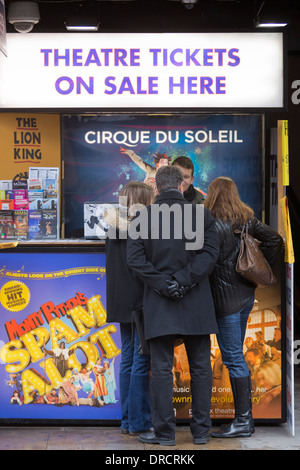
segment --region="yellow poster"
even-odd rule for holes
[[[282,134],[281,138],[282,146],[282,182],[283,186],[288,186],[289,184],[289,154],[288,133],[288,120],[283,120],[281,130]]]
[[[285,262],[291,264],[295,262],[293,244],[289,213],[287,196],[286,198],[286,196],[281,199],[280,200],[280,205],[282,216],[283,224],[285,235]]]
[[[33,114],[19,112],[21,113],[6,113],[0,114],[0,152],[1,180],[10,180],[21,174],[27,174],[30,167],[60,167],[61,157],[60,126],[60,116],[55,114]]]

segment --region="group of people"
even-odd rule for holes
[[[119,237],[106,239],[107,307],[107,322],[120,322],[122,349],[119,380],[121,408],[121,432],[138,436],[139,441],[150,444],[175,445],[175,419],[172,400],[173,392],[173,372],[174,344],[183,340],[188,357],[191,379],[192,413],[190,427],[194,444],[204,444],[209,440],[211,423],[210,412],[212,385],[212,372],[210,360],[210,335],[216,333],[224,364],[228,367],[235,408],[235,419],[210,435],[214,437],[250,437],[254,430],[251,405],[251,385],[248,367],[244,358],[243,345],[247,321],[254,302],[255,286],[240,276],[235,269],[241,239],[234,231],[247,223],[249,233],[261,242],[261,248],[272,268],[275,264],[283,242],[280,235],[255,217],[252,209],[240,200],[236,184],[228,177],[218,177],[210,184],[206,200],[193,186],[193,163],[189,158],[183,156],[157,169],[155,176],[156,196],[152,187],[145,183],[130,182],[122,190],[120,195],[127,197],[128,219],[107,214],[106,222],[117,226]],[[185,228],[190,222],[193,230],[197,227],[197,203],[203,204],[203,244],[201,248],[187,249],[185,232],[178,238],[178,227]],[[140,354],[140,339],[136,326],[132,321],[132,309],[143,309],[144,333],[151,355]],[[132,236],[129,224],[136,224],[141,213],[146,224],[139,236]],[[167,206],[170,213],[162,211],[159,220],[153,221],[153,205],[162,208]],[[169,237],[163,236],[164,214],[168,214]],[[175,205],[182,209],[172,218],[170,214]],[[136,214],[139,207],[143,208]]]
[[[65,378],[68,368],[68,360],[73,351],[65,347],[65,343],[62,341],[57,348],[50,350],[45,349],[45,353],[54,357],[54,362],[59,372],[64,379],[57,387],[41,395],[34,390],[32,404],[53,404],[58,406],[69,405],[85,405],[101,407],[105,405],[117,403],[115,395],[116,387],[114,364],[115,357],[110,362],[100,356],[89,370],[86,364],[81,364],[80,370],[73,368],[71,377]],[[10,374],[10,378],[7,384],[15,389],[9,403],[23,405],[23,400],[21,380],[18,374]],[[80,391],[88,397],[77,396]],[[91,375],[93,372],[94,378]]]

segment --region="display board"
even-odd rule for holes
[[[143,181],[149,176],[155,175],[156,167],[154,161],[156,153],[169,155],[171,164],[177,156],[186,155],[193,161],[195,170],[194,185],[205,195],[212,180],[221,175],[230,177],[236,182],[242,199],[253,208],[257,217],[261,219],[264,186],[263,169],[263,117],[259,115],[195,115],[184,115],[154,116],[140,115],[99,115],[95,116],[73,115],[63,116],[62,127],[64,177],[63,192],[63,218],[66,238],[83,234],[84,218],[84,202],[101,202],[110,203],[117,202],[122,188],[129,181]]]
[[[105,255],[94,253],[1,253],[0,304],[1,320],[0,325],[1,357],[0,370],[0,419],[77,420],[117,420],[121,418],[118,379],[118,373],[120,358],[120,338],[118,325],[106,323],[106,309]]]
[[[273,422],[280,422],[285,420],[285,394],[283,378],[285,374],[284,364],[285,343],[283,335],[284,329],[284,323],[282,323],[280,275],[277,274],[277,284],[272,287],[256,289],[254,305],[248,319],[243,350],[245,359],[248,366],[252,385],[251,396],[253,416],[255,420]],[[210,415],[213,420],[222,420],[234,418],[234,406],[233,397],[228,370],[223,363],[216,336],[211,334],[211,362],[213,378],[212,394]],[[190,374],[184,344],[175,348],[173,401],[177,419],[183,419],[191,416],[192,410],[192,399],[190,385]]]
[[[0,302],[0,419],[13,420],[101,420],[120,420],[119,370],[121,355],[119,324],[106,323],[106,292],[105,255],[94,253],[9,253],[1,252]],[[277,285],[271,288],[257,289],[254,306],[248,321],[244,349],[252,380],[253,418],[268,421],[279,421],[284,417],[281,355],[285,353],[281,341],[281,310],[280,277]],[[211,418],[215,420],[230,418],[234,415],[233,399],[227,370],[223,363],[215,335],[211,335],[211,362],[213,378],[211,409]],[[191,416],[190,374],[184,344],[174,349],[173,388],[174,412],[178,420],[189,420]],[[62,358],[55,357],[61,352],[62,342],[65,346]],[[101,384],[102,396],[99,391],[99,380]]]

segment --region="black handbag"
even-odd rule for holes
[[[148,342],[145,338],[144,329],[144,317],[143,310],[142,306],[137,308],[133,307],[132,310],[132,315],[134,323],[135,323],[140,342],[139,350],[139,354],[143,355],[150,356],[150,351]]]

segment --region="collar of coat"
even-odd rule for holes
[[[172,189],[163,192],[156,197],[155,202],[159,202],[173,199],[176,200],[184,200],[183,194],[182,194],[180,190]]]

